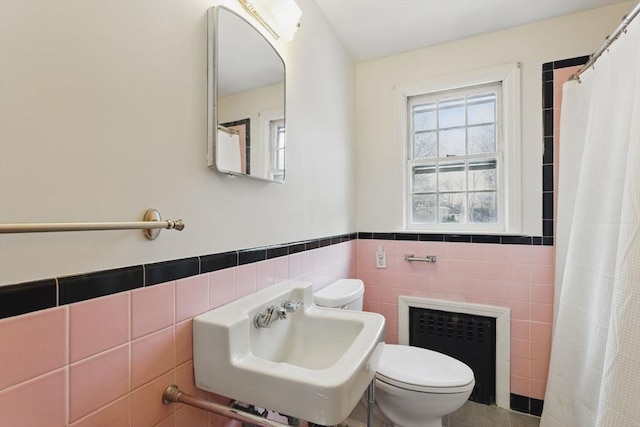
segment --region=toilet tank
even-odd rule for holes
[[[364,283],[359,279],[341,279],[321,289],[314,293],[314,301],[316,305],[323,307],[335,308],[362,311],[363,307]]]

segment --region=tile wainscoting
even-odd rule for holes
[[[143,269],[149,282],[143,283],[137,268],[100,272],[64,279],[50,279],[60,288],[60,302],[52,307],[0,319],[0,427],[31,427],[36,425],[81,427],[96,426],[139,426],[239,427],[241,423],[181,405],[162,405],[160,397],[166,386],[176,382],[186,393],[226,403],[225,399],[201,392],[194,387],[192,355],[192,317],[285,279],[312,281],[315,287],[321,287],[337,279],[356,276],[356,234],[334,238],[210,256],[159,264]],[[0,289],[0,305],[6,313],[12,304],[29,305],[28,297],[42,295],[40,282]],[[195,275],[178,277],[193,271],[194,266],[210,272],[196,271]],[[102,296],[87,297],[98,289]],[[126,280],[133,279],[135,286]]]
[[[527,401],[526,410],[521,398],[540,400],[544,398],[550,353],[553,310],[554,246],[536,245],[486,244],[370,239],[358,239],[358,275],[365,283],[365,309],[383,314],[387,321],[386,342],[396,343],[398,339],[398,296],[403,295],[492,305],[511,308],[510,367],[512,402],[519,403],[513,408],[532,414]],[[437,263],[406,262],[404,258],[405,254],[412,254],[416,256],[437,255]],[[376,269],[375,257],[379,245],[386,253],[387,269]],[[534,403],[533,413],[540,414]]]
[[[0,321],[0,427],[38,425],[46,420],[46,425],[59,426],[121,425],[126,426],[219,426],[234,425],[232,421],[186,407],[162,406],[158,397],[169,383],[178,383],[187,393],[221,400],[193,388],[191,321],[193,316],[288,278],[311,281],[319,288],[341,277],[359,277],[365,280],[367,309],[386,315],[389,342],[397,341],[397,294],[461,298],[470,301],[500,304],[515,307],[521,317],[512,323],[512,400],[515,409],[527,412],[523,402],[536,401],[545,364],[542,355],[547,352],[548,301],[552,272],[550,254],[553,248],[536,243],[536,238],[522,238],[500,244],[461,243],[454,241],[419,241],[406,234],[383,234],[395,240],[373,240],[374,233],[362,233],[263,248],[257,248],[42,281],[0,288],[4,319]],[[434,252],[440,258],[434,265],[414,264],[417,271],[403,270],[403,260],[398,259],[405,250]],[[388,251],[387,270],[376,270],[373,255],[379,243]],[[28,310],[25,314],[11,314],[30,306],[34,300],[38,304],[54,302],[50,308]],[[436,235],[420,235],[424,238],[439,240]]]

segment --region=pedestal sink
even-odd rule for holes
[[[384,318],[379,314],[316,307],[313,303],[312,287],[310,283],[291,281],[285,281],[195,317],[193,327],[194,363],[196,386],[201,389],[322,425],[335,425],[343,421],[356,405],[374,376],[384,343]],[[257,327],[254,318],[270,308],[281,309],[286,302],[302,303],[296,311],[286,312],[286,317],[272,322],[268,327]]]

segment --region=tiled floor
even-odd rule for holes
[[[468,401],[461,409],[448,416],[443,419],[443,427],[538,427],[540,420],[541,418],[493,406],[482,405],[474,402]]]
[[[493,406],[483,405],[468,400],[462,408],[450,415],[443,418],[443,427],[539,427],[540,419],[539,417],[534,416]],[[365,421],[355,421],[350,418],[336,427],[366,427],[366,410],[363,406],[358,406],[363,412],[357,413],[356,419]],[[377,418],[373,426],[378,426],[391,427],[391,425]],[[300,427],[322,427],[322,426],[309,423],[303,422]]]

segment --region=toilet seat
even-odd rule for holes
[[[376,376],[378,380],[393,386],[412,391],[443,394],[454,393],[460,393],[471,390],[475,384],[473,372],[467,365],[447,355],[423,348],[400,345],[385,345]]]

